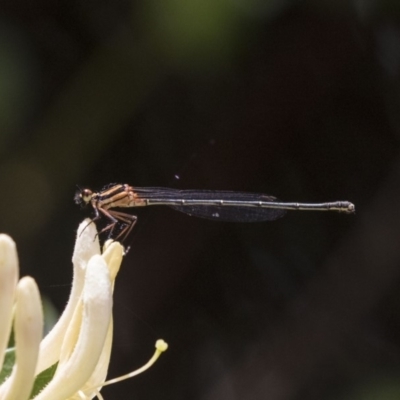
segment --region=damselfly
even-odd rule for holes
[[[254,222],[275,220],[283,216],[289,210],[334,211],[350,214],[355,212],[355,207],[353,203],[346,201],[340,201],[321,203],[280,202],[274,197],[262,194],[240,192],[201,190],[181,190],[158,187],[141,188],[131,186],[127,184],[109,184],[98,193],[86,188],[78,190],[75,196],[75,203],[82,205],[91,204],[95,214],[92,223],[104,217],[110,222],[100,233],[108,232],[111,238],[116,227],[119,227],[115,239],[125,240],[131,231],[137,220],[137,216],[115,210],[115,208],[123,208],[164,205],[193,216],[222,221],[235,222]]]

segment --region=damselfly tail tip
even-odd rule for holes
[[[355,205],[353,203],[349,202],[348,203],[346,209],[346,213],[351,214],[355,213]]]

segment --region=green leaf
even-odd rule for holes
[[[31,399],[35,397],[52,379],[54,375],[57,368],[58,363],[56,363],[50,367],[42,372],[36,377],[32,391],[30,397]],[[11,374],[13,367],[15,363],[15,348],[8,348],[5,353],[5,357],[1,372],[0,373],[0,384],[4,382],[9,375]]]
[[[4,362],[2,368],[0,372],[0,384],[4,382],[7,377],[11,374],[15,361],[15,348],[13,347],[14,348],[9,348],[5,351],[5,355]]]
[[[52,365],[52,366],[45,370],[40,373],[36,378],[30,397],[30,399],[32,399],[39,394],[39,393],[52,379],[54,375],[57,368],[58,363],[56,363]]]

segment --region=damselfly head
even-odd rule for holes
[[[79,188],[76,193],[74,199],[75,203],[83,206],[88,204],[91,200],[93,196],[93,192],[89,189],[83,189]]]

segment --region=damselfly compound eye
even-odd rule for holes
[[[79,205],[84,205],[88,204],[91,200],[93,196],[93,192],[89,189],[82,189],[78,188],[80,189],[76,192],[74,199],[75,203]]]
[[[83,202],[88,203],[91,201],[93,192],[89,189],[83,189],[80,195],[81,199],[82,197]]]

